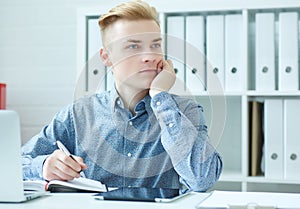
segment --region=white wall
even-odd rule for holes
[[[15,0],[0,0],[0,82],[7,83],[7,109],[11,109],[15,110],[20,114],[22,130],[22,138],[23,142],[27,141],[30,137],[39,132],[52,118],[56,112],[64,106],[72,102],[77,70],[76,61],[77,49],[76,30],[77,12],[78,8],[95,7],[100,9],[109,8],[124,1],[120,0],[30,0],[25,1]],[[171,3],[179,6],[175,7],[180,9],[184,2],[179,0],[173,1],[149,0],[148,3],[161,7],[157,10],[161,11]],[[201,9],[201,3],[195,1],[189,0],[190,5],[194,7],[196,2]]]
[[[20,114],[22,130],[22,137],[23,143],[33,135],[39,132],[43,126],[47,124],[58,110],[73,101],[73,92],[76,80],[76,22],[77,8],[95,6],[100,6],[105,1],[93,0],[29,0],[25,1],[13,0],[0,0],[0,82],[7,82],[7,109],[11,109],[15,110]]]

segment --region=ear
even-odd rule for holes
[[[110,60],[110,56],[107,50],[102,47],[101,47],[99,52],[101,61],[102,61],[104,65],[108,67],[112,66],[112,62]]]

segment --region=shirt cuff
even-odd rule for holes
[[[151,107],[155,110],[160,111],[158,112],[174,108],[178,109],[177,105],[173,98],[172,99],[172,95],[167,92],[164,91],[157,94],[152,98],[151,103]]]
[[[38,156],[32,160],[32,174],[33,176],[37,176],[41,179],[43,179],[43,168],[44,162],[49,155],[40,155],[42,156]]]
[[[180,134],[181,126],[181,113],[172,95],[167,92],[160,92],[160,93],[154,96],[151,102],[151,105],[154,112],[160,124],[162,131],[162,132],[167,131],[170,135],[174,136],[169,140],[173,141],[175,136],[175,139],[178,134]]]

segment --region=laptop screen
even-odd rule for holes
[[[0,164],[2,168],[0,174],[0,202],[12,202],[20,200],[24,198],[23,183],[22,173],[21,156],[21,147],[20,126],[20,122],[18,114],[16,112],[8,110],[0,110]]]

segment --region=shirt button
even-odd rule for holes
[[[133,155],[130,153],[128,153],[127,156],[130,157]]]
[[[168,126],[171,128],[174,126],[173,122],[172,124],[171,122]]]
[[[132,121],[129,121],[129,125],[132,126],[133,125]]]
[[[162,102],[158,101],[156,103],[157,106],[161,105],[161,103]]]
[[[120,99],[119,101],[118,99],[117,104],[120,105],[121,103]]]

